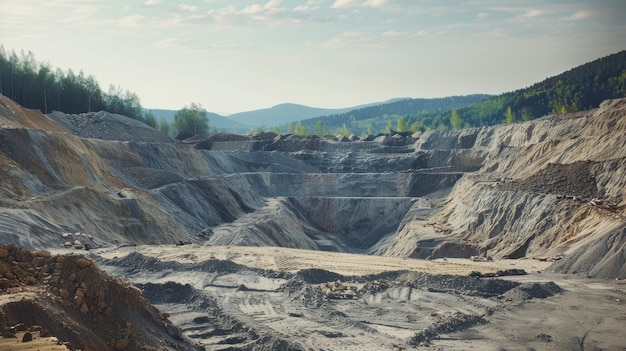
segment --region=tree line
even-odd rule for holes
[[[93,75],[86,75],[82,70],[77,73],[70,69],[66,71],[52,67],[47,63],[37,61],[33,53],[21,51],[19,55],[13,50],[9,53],[0,44],[0,93],[27,108],[38,109],[45,114],[56,110],[69,114],[77,114],[104,110],[111,113],[118,114],[142,121],[152,127],[172,136],[182,132],[194,134],[207,135],[210,131],[206,111],[201,105],[193,103],[177,112],[173,124],[169,125],[166,120],[162,118],[158,121],[152,112],[144,110],[141,105],[138,95],[120,87],[111,85],[107,92],[103,91]]]
[[[622,51],[574,68],[556,76],[548,78],[529,87],[495,96],[475,95],[434,99],[407,99],[379,105],[367,107],[345,113],[303,120],[296,125],[295,133],[301,133],[322,135],[331,134],[345,134],[351,131],[355,134],[372,134],[411,131],[444,130],[486,126],[530,120],[552,114],[560,114],[598,107],[603,100],[626,97],[626,51]],[[291,126],[287,126],[288,132],[292,130]]]
[[[358,135],[385,133],[390,129],[394,131],[417,131],[417,125],[412,126],[408,120],[408,116],[418,114],[435,113],[471,105],[491,96],[479,93],[474,95],[445,97],[428,99],[422,98],[408,98],[377,105],[365,107],[343,113],[302,120],[301,125],[312,133],[319,135],[330,134],[339,132],[335,134],[346,134],[347,129]],[[324,130],[320,131],[318,123],[323,120]],[[400,126],[396,125],[401,117],[406,120],[400,122]]]
[[[27,108],[38,109],[47,114],[55,110],[70,114],[76,114],[88,112],[105,110],[112,113],[121,114],[136,119],[143,120],[144,116],[139,97],[134,93],[112,85],[107,92],[102,91],[98,82],[92,75],[86,75],[82,70],[76,73],[70,69],[66,71],[51,67],[49,63],[37,61],[33,53],[21,51],[19,55],[13,50],[9,53],[0,44],[0,93]]]
[[[455,129],[471,127],[476,127],[530,120],[552,114],[560,114],[596,108],[603,100],[626,97],[626,50],[601,58],[569,70],[561,74],[544,80],[529,87],[485,99],[472,105],[451,110],[408,115],[409,124],[428,129]]]

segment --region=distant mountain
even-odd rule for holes
[[[239,133],[244,133],[253,127],[249,125],[236,122],[218,114],[210,112],[207,112],[207,116],[209,119],[209,124],[211,127],[215,126],[219,132]],[[147,111],[151,111],[157,119],[157,123],[163,117],[170,125],[173,123],[175,114],[176,114],[177,110],[158,109],[144,109]]]
[[[466,127],[492,125],[505,122],[505,114],[508,114],[510,121],[530,120],[551,114],[556,114],[596,108],[603,100],[626,97],[626,50],[598,59],[574,68],[556,76],[544,80],[529,87],[495,96],[470,106],[461,108],[456,111]],[[409,118],[409,123],[417,123],[429,128],[450,128],[451,111],[439,114],[432,113],[419,115],[414,115]]]
[[[283,125],[305,119],[321,116],[341,113],[367,106],[378,104],[378,102],[369,104],[345,108],[335,109],[318,108],[302,105],[290,103],[280,104],[269,108],[243,112],[233,114],[228,116],[228,119],[232,120],[242,125],[261,126],[269,127]]]
[[[473,95],[448,97],[427,99],[421,98],[407,98],[390,100],[390,102],[383,103],[351,110],[343,113],[339,113],[302,120],[300,123],[305,126],[310,133],[318,133],[318,122],[321,121],[325,133],[329,133],[345,126],[353,133],[358,135],[365,132],[369,129],[372,133],[384,132],[388,123],[391,120],[394,130],[397,128],[397,121],[400,117],[404,117],[416,114],[447,111],[474,104],[492,96],[483,94],[475,94]]]

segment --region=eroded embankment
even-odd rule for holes
[[[626,269],[623,258],[626,253],[626,220],[624,215],[626,180],[626,141],[623,136],[626,131],[626,99],[605,102],[596,110],[554,117],[525,123],[459,132],[475,134],[474,149],[484,148],[485,153],[484,166],[478,171],[458,181],[439,212],[429,217],[405,220],[387,254],[435,258],[474,255],[497,258],[506,257],[512,258],[525,257],[560,260],[553,268],[560,271],[587,274],[600,277],[625,277]],[[428,138],[437,139],[432,133],[421,141],[422,145],[429,145]],[[436,232],[431,227],[440,228]]]
[[[176,143],[157,141],[118,141],[111,131],[104,140],[82,138],[80,133],[91,133],[90,126],[71,127],[66,133],[54,121],[33,111],[25,110],[4,98],[0,144],[2,168],[0,228],[8,241],[29,247],[73,245],[78,233],[87,235],[89,246],[203,242],[225,245],[267,245],[352,252],[370,252],[402,257],[533,257],[541,259],[562,259],[556,267],[567,272],[583,272],[606,277],[623,277],[624,271],[624,194],[626,183],[625,99],[608,101],[596,110],[507,125],[455,131],[430,131],[422,134],[385,136],[374,138],[308,138],[261,133],[252,137],[219,135],[192,143]],[[125,126],[121,139],[146,130],[144,126],[124,122],[124,116],[95,115],[83,120],[56,114],[55,119],[64,123],[86,123],[98,117],[102,122]]]
[[[115,115],[66,116],[56,112],[53,118],[78,136],[98,137],[97,133],[107,131],[106,140],[86,139],[62,133],[58,126],[44,130],[14,128],[2,130],[2,156],[6,159],[3,207],[0,224],[7,234],[7,240],[27,247],[74,245],[75,241],[82,241],[77,247],[97,247],[109,245],[157,244],[209,240],[210,244],[269,245],[343,251],[369,251],[382,238],[393,234],[414,198],[439,188],[450,187],[463,173],[445,170],[436,174],[432,172],[412,172],[415,162],[410,137],[355,143],[340,142],[330,139],[278,138],[276,142],[270,139],[224,138],[194,145],[157,142],[134,142],[115,140],[115,128],[103,130],[102,122],[127,129],[119,138],[127,140],[130,130],[146,139],[145,128]],[[26,121],[22,108],[14,104],[6,112],[13,124]],[[54,122],[39,114],[40,119],[54,127]],[[201,232],[214,234],[197,236]]]
[[[30,251],[11,245],[1,245],[0,250],[0,328],[3,333],[3,340],[27,344],[27,337],[20,340],[15,339],[15,333],[30,330],[36,338],[53,337],[71,350],[175,350],[198,350],[187,338],[162,314],[141,296],[141,291],[109,275],[96,267],[92,261],[80,255],[53,255],[47,250]],[[1,342],[0,349],[13,349],[14,344]],[[45,350],[45,346],[33,346]]]

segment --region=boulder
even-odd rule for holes
[[[92,263],[90,260],[82,258],[80,258],[75,261],[75,265],[82,269],[92,265]]]
[[[126,349],[128,347],[129,341],[128,339],[122,339],[118,340],[114,343],[113,348],[117,351],[122,351]]]
[[[33,340],[33,336],[32,333],[28,332],[25,332],[22,338],[22,342],[29,342]]]

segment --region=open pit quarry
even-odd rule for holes
[[[626,254],[626,99],[609,100],[593,110],[492,127],[369,137],[305,137],[261,132],[251,136],[222,134],[179,141],[171,140],[143,123],[103,112],[72,116],[57,112],[47,115],[23,108],[0,95],[0,233],[7,255],[0,254],[2,329],[20,324],[40,325],[51,319],[25,320],[27,313],[16,313],[15,294],[25,294],[27,300],[70,311],[77,326],[53,333],[68,349],[159,349],[154,324],[166,323],[168,348],[215,350],[369,350],[421,348],[517,350],[624,349]],[[75,261],[78,254],[95,267],[102,280],[119,280],[118,295],[89,295],[98,302],[92,317],[93,306],[72,303],[80,284],[62,289],[73,272],[64,273],[57,267],[59,260]],[[127,316],[106,325],[116,333],[91,336],[90,342],[80,338],[82,328],[97,329],[113,299],[127,299],[141,300],[143,319]],[[152,329],[141,334],[133,326],[115,327],[123,318]],[[16,259],[17,246],[34,251],[19,254],[30,263]]]

